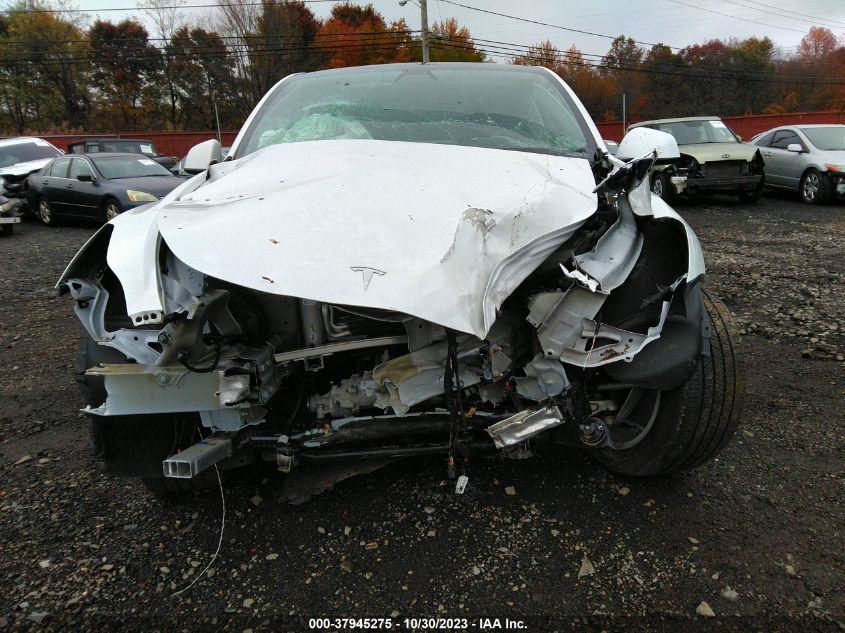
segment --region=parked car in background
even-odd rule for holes
[[[12,200],[0,194],[0,235],[8,235],[12,233],[15,224],[20,222],[20,217],[17,211],[18,206],[15,200]]]
[[[757,135],[751,141],[760,148],[765,164],[767,186],[799,192],[803,201],[812,204],[824,203],[835,197],[845,197],[845,125],[806,125],[777,127]]]
[[[628,130],[645,127],[669,133],[674,137],[679,147],[681,157],[677,164],[655,165],[652,175],[652,192],[669,202],[684,187],[689,195],[704,193],[735,193],[745,202],[758,200],[762,192],[765,180],[763,159],[756,146],[744,142],[717,117],[704,116],[645,121],[629,126]]]
[[[723,309],[703,291],[703,253],[694,231],[668,204],[650,194],[649,169],[656,158],[678,157],[678,147],[671,135],[647,129],[635,130],[610,155],[583,105],[559,76],[545,68],[500,64],[436,63],[367,66],[289,75],[277,84],[248,118],[225,162],[216,139],[196,145],[185,158],[186,171],[201,171],[160,202],[116,218],[90,239],[64,272],[57,287],[70,296],[87,333],[80,350],[78,370],[99,451],[113,472],[143,477],[157,490],[185,490],[219,484],[218,473],[253,460],[270,459],[286,473],[300,462],[441,453],[449,477],[462,474],[470,455],[522,453],[551,439],[583,448],[614,471],[643,477],[687,470],[712,460],[737,426],[743,391]]]
[[[25,189],[27,178],[30,174],[39,170],[56,157],[63,155],[63,152],[44,139],[33,137],[19,137],[0,140],[0,195],[5,196],[8,200],[6,204],[11,203],[10,212],[18,213],[25,211],[26,195]]]
[[[88,139],[68,144],[69,153],[78,154],[111,153],[127,153],[142,154],[169,169],[176,165],[179,157],[173,156],[165,156],[160,154],[152,141],[137,139],[102,138]]]
[[[166,168],[152,160],[136,154],[104,153],[92,155],[64,156],[52,161],[41,170],[29,177],[28,190],[29,202],[39,219],[46,225],[53,225],[60,217],[69,217],[107,222],[126,210],[158,200],[184,181],[172,175]]]

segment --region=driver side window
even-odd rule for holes
[[[790,130],[780,130],[775,133],[770,146],[773,148],[782,149],[787,149],[788,145],[795,143],[803,146],[799,138],[796,133]]]
[[[69,177],[71,179],[76,179],[80,175],[93,175],[91,168],[84,159],[72,159]]]

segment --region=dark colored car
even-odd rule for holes
[[[167,168],[172,169],[177,163],[179,159],[175,156],[165,156],[160,154],[152,141],[139,139],[97,138],[99,139],[87,139],[68,144],[68,152],[72,154],[117,153],[125,153],[142,154],[148,157]]]
[[[53,225],[58,217],[70,217],[108,221],[119,215],[122,211],[156,201],[184,182],[170,173],[166,168],[151,159],[135,154],[104,153],[93,155],[65,156],[54,160],[38,172],[30,175],[28,185],[29,203],[44,224]]]

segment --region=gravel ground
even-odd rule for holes
[[[627,479],[608,473],[581,452],[546,454],[522,461],[475,460],[467,495],[455,496],[445,481],[441,459],[405,461],[344,482],[304,506],[277,503],[282,475],[267,468],[249,468],[225,485],[226,525],[220,556],[193,588],[173,597],[205,567],[218,544],[221,514],[220,492],[163,502],[136,482],[103,476],[92,458],[72,376],[78,328],[67,298],[57,298],[51,285],[93,227],[22,225],[11,238],[1,240],[0,384],[0,629],[306,631],[311,617],[468,617],[479,631],[477,617],[522,618],[528,630],[845,630],[844,556],[845,409],[845,301],[843,297],[845,210],[842,205],[812,208],[781,195],[747,206],[722,197],[679,208],[700,234],[709,264],[708,284],[734,312],[743,334],[742,355],[748,368],[749,398],[740,432],[717,461],[686,475],[656,480]]]

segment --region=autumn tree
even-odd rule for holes
[[[326,67],[333,68],[383,63],[399,60],[400,41],[389,29],[384,17],[369,4],[364,6],[347,3],[333,5],[330,15],[323,23],[319,31],[319,42],[316,48],[326,55]]]
[[[795,57],[797,61],[804,63],[818,63],[826,61],[838,47],[838,41],[836,36],[830,29],[822,27],[812,26],[809,31],[801,40],[798,46]]]
[[[485,54],[477,49],[467,26],[460,26],[455,18],[451,17],[445,20],[438,21],[433,24],[430,35],[430,53],[431,61],[466,62],[484,62]]]
[[[196,27],[190,29],[185,25],[176,31],[167,45],[165,53],[170,58],[174,77],[174,87],[179,105],[180,123],[186,129],[215,129],[219,118],[222,127],[238,126],[247,114],[237,98],[237,79],[234,74],[234,62],[231,53],[219,34]]]
[[[138,21],[127,19],[116,24],[98,19],[90,28],[88,34],[91,49],[97,61],[92,74],[92,84],[99,94],[98,105],[101,112],[110,116],[112,123],[120,129],[132,129],[148,120],[157,95],[153,93],[142,103],[146,88],[155,86],[161,63],[159,52],[150,42],[147,30]]]
[[[80,19],[72,14],[60,14],[53,11],[54,6],[43,0],[20,0],[8,6],[4,21],[4,34],[0,36],[0,76],[3,82],[0,98],[14,127],[20,131],[38,122],[45,127],[79,128],[85,123],[89,105],[88,79],[90,54],[80,26]]]
[[[187,24],[180,10],[187,0],[142,0],[139,5],[155,27],[157,42],[170,43],[177,31]],[[170,56],[170,50],[166,45],[160,47],[161,55],[161,73],[159,77],[161,90],[167,101],[165,118],[171,128],[176,127],[179,116],[178,108],[177,69],[176,59]]]
[[[238,39],[233,51],[238,74],[244,79],[242,83],[242,97],[251,109],[278,80],[292,73],[315,70],[321,67],[324,61],[322,53],[314,47],[320,23],[309,8],[303,2],[295,0],[263,0],[259,3],[244,3],[239,0],[218,0],[223,16],[219,24],[219,31],[222,35]]]
[[[633,104],[639,96],[641,86],[645,83],[645,77],[638,70],[646,52],[631,38],[620,35],[612,41],[610,48],[603,58],[599,66],[599,73],[602,78],[612,83],[605,89],[611,89],[615,97],[607,105],[605,112],[610,116],[621,119],[622,101],[623,93],[627,104]]]

